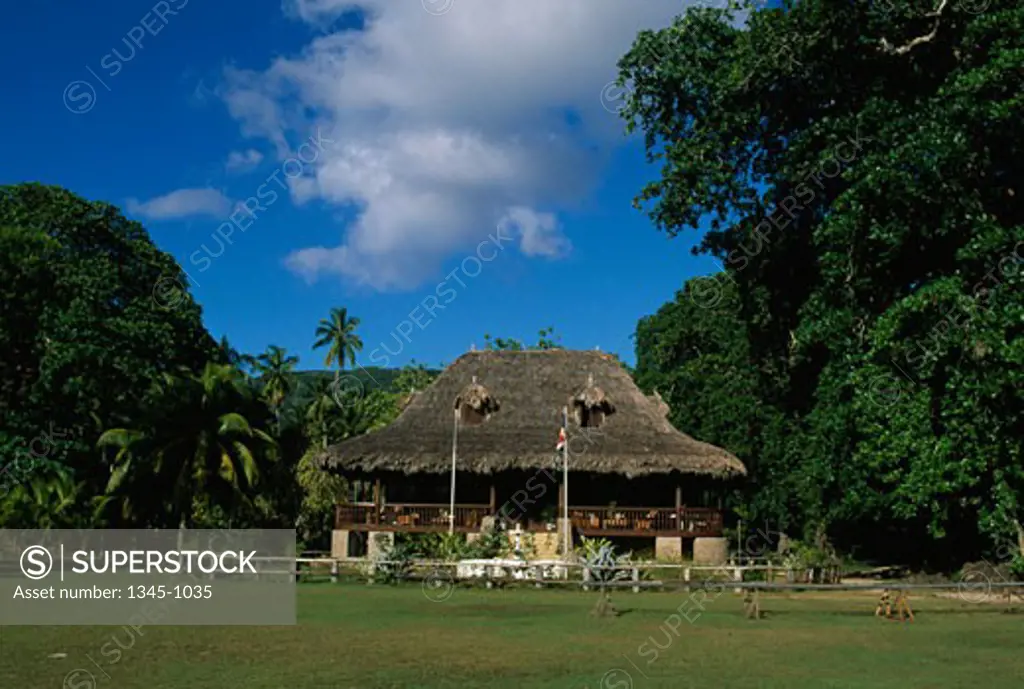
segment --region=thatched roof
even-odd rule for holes
[[[552,467],[563,407],[569,407],[570,470],[621,474],[632,476],[678,472],[725,477],[747,473],[742,463],[728,451],[694,439],[671,426],[666,417],[667,406],[641,393],[626,370],[612,356],[594,351],[547,350],[543,351],[474,351],[461,356],[426,389],[413,397],[394,423],[382,429],[341,442],[329,448],[321,458],[325,465],[342,471],[365,472],[442,473],[450,470],[454,407],[462,402],[489,416],[482,424],[460,426],[458,442],[458,470],[489,474],[510,469],[533,470]],[[603,422],[598,429],[578,429],[571,412],[576,403],[603,409]]]

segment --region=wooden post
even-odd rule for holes
[[[682,490],[681,485],[677,483],[675,490],[676,525],[677,532],[683,532],[682,513]]]
[[[632,569],[632,581],[636,584],[632,587],[633,593],[639,593],[641,588],[637,585],[640,579],[638,566]]]
[[[490,486],[489,497],[490,511],[491,515],[494,515],[496,510],[496,490],[493,479],[492,480]]]
[[[381,482],[379,478],[376,477],[373,490],[374,503],[375,507],[373,521],[374,524],[378,524],[380,519],[381,512],[383,504],[381,498],[382,497],[381,490]]]
[[[331,583],[337,583],[338,580],[339,570],[338,560],[333,560],[331,564]]]

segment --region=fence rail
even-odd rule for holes
[[[355,567],[365,572],[377,566],[398,565],[410,566],[414,573],[408,577],[413,580],[437,577],[437,573],[451,570],[447,575],[450,584],[480,580],[490,586],[493,581],[534,584],[538,587],[545,586],[580,587],[584,590],[606,588],[631,588],[635,593],[643,589],[658,589],[670,591],[689,591],[702,588],[731,589],[737,593],[747,590],[766,591],[872,591],[895,590],[910,591],[945,590],[978,592],[1002,590],[1008,593],[1024,594],[1024,582],[993,581],[969,582],[919,583],[901,580],[883,580],[867,583],[843,583],[839,580],[822,582],[814,581],[816,568],[785,568],[769,565],[698,565],[663,563],[628,563],[606,566],[589,565],[581,562],[539,561],[524,561],[513,564],[505,563],[498,567],[507,570],[540,570],[556,567],[579,572],[579,578],[552,579],[536,577],[519,580],[512,576],[457,577],[460,562],[422,559],[407,561],[373,560],[365,558],[296,558],[289,571],[300,581],[302,576],[311,574],[308,567],[317,566],[329,569],[331,581],[336,583],[343,567]],[[660,572],[677,569],[682,575],[675,579],[644,580],[641,576],[643,571]],[[746,581],[748,573],[776,572],[787,581]],[[601,582],[600,572],[613,569],[625,576],[621,579]],[[429,570],[427,577],[415,575],[416,570]],[[290,562],[283,558],[266,558],[266,560]]]

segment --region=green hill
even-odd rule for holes
[[[400,392],[394,388],[394,384],[402,369],[396,368],[362,367],[352,371],[345,371],[341,373],[342,389],[351,392],[360,390],[364,393],[379,389],[389,392]],[[334,379],[335,372],[324,370],[295,371],[296,387],[289,399],[287,406],[306,406],[310,400],[310,389],[314,381],[319,378]],[[427,373],[433,378],[440,374],[440,370],[427,369]]]

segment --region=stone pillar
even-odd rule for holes
[[[655,554],[657,559],[678,561],[682,559],[682,537],[656,537],[655,542]]]
[[[349,536],[350,532],[347,530],[336,530],[332,531],[331,552],[331,558],[343,558],[348,557],[350,552],[349,547]]]
[[[533,534],[533,542],[536,550],[535,559],[543,560],[556,559],[558,558],[563,544],[562,537],[557,531],[546,532]]]
[[[693,560],[694,564],[711,565],[722,565],[726,563],[728,555],[728,539],[719,537],[699,537],[694,539],[694,547]]]

